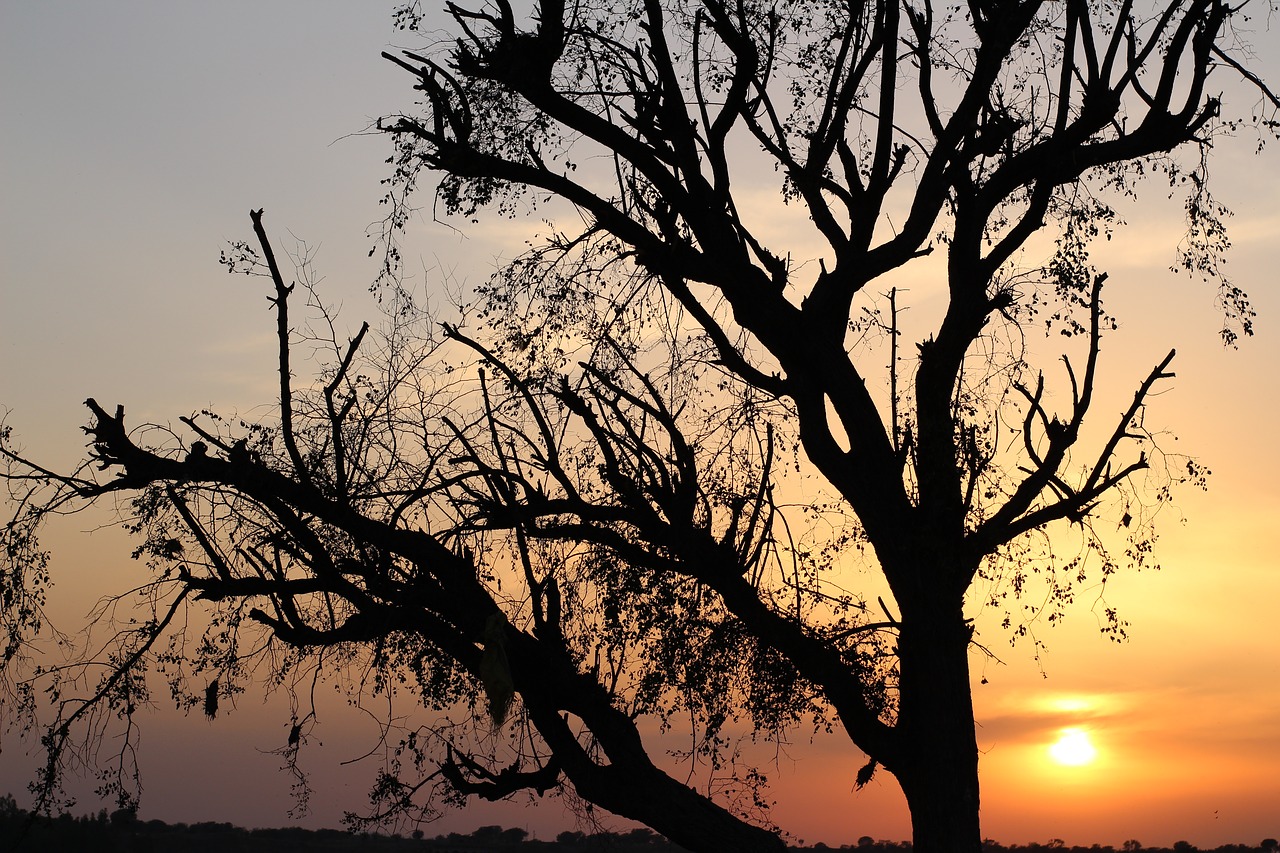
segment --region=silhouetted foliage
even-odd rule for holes
[[[322,853],[326,851],[420,851],[424,853],[496,853],[509,850],[571,851],[599,851],[613,853],[681,853],[683,849],[646,830],[621,832],[573,833],[554,842],[529,840],[526,829],[483,826],[468,834],[454,833],[427,838],[420,831],[410,838],[372,833],[294,828],[248,830],[223,822],[204,822],[191,825],[170,825],[158,820],[142,822],[107,820],[105,815],[77,818],[65,815],[52,819],[31,815],[18,807],[11,796],[0,797],[0,849],[14,853],[27,850],[54,853],[91,850],[112,853],[211,853],[234,851],[241,853]]]
[[[501,853],[505,851],[543,851],[547,853],[680,853],[683,849],[644,829],[619,832],[562,831],[554,841],[530,840],[525,829],[483,826],[468,834],[450,833],[428,838],[417,832],[411,839],[388,835],[295,828],[247,830],[228,823],[208,822],[188,826],[152,820],[124,825],[109,821],[102,815],[73,818],[67,814],[55,819],[32,817],[8,795],[0,797],[0,850],[51,853],[91,850],[114,853],[211,853],[234,850],[243,853],[324,853],[328,851],[370,851],[437,853]],[[1094,844],[1088,847],[1057,844],[1002,845],[987,839],[981,848],[987,853],[1035,853],[1049,849],[1073,853],[1112,853],[1116,848]],[[872,853],[899,853],[912,850],[911,843],[887,841],[864,836],[855,843],[833,847],[823,844],[787,847],[793,852],[855,849]],[[1205,849],[1204,853],[1254,853],[1276,849],[1269,838],[1259,846],[1229,845]],[[1121,848],[1136,853],[1171,853],[1171,848],[1138,846]],[[1184,842],[1176,843],[1172,851],[1198,849]]]
[[[384,767],[356,827],[433,818],[443,803],[557,792],[641,822],[692,850],[782,850],[763,771],[743,751],[751,742],[840,729],[869,758],[852,777],[860,787],[883,767],[904,789],[919,851],[979,851],[978,760],[968,668],[976,629],[965,603],[1001,609],[1014,638],[1060,616],[1080,585],[1150,561],[1154,517],[1179,484],[1203,486],[1208,472],[1195,460],[1167,453],[1144,415],[1151,395],[1171,376],[1172,350],[1135,378],[1131,403],[1092,433],[1102,337],[1115,329],[1088,247],[1120,224],[1107,198],[1137,192],[1145,174],[1187,191],[1188,228],[1176,265],[1215,286],[1229,344],[1253,328],[1247,296],[1221,274],[1225,211],[1209,194],[1205,161],[1215,136],[1249,125],[1269,134],[1276,100],[1244,64],[1243,10],[1220,0],[1109,3],[979,0],[939,9],[929,2],[542,2],[527,22],[498,0],[472,12],[450,4],[457,40],[436,53],[387,56],[412,74],[424,107],[380,123],[393,138],[385,276],[386,326],[343,341],[318,294],[304,286],[317,326],[298,328],[296,299],[256,210],[253,241],[232,245],[226,267],[268,279],[277,325],[279,391],[275,417],[250,422],[201,411],[172,426],[126,424],[125,410],[89,400],[89,461],[64,475],[25,458],[0,434],[15,515],[2,532],[6,707],[42,738],[41,810],[57,805],[60,780],[113,743],[99,790],[130,808],[137,788],[134,717],[162,681],[179,707],[214,716],[257,679],[290,692],[296,706],[279,752],[303,807],[310,787],[300,761],[316,721],[307,690],[317,679],[347,677],[353,694],[412,695],[413,714],[388,711]],[[50,564],[36,537],[48,517],[115,500],[145,568],[104,658],[43,667],[26,646],[41,629]],[[574,210],[486,283],[439,329],[399,282],[398,230],[408,221],[415,185],[432,174],[441,212],[468,218],[564,203]],[[907,348],[895,275],[937,253],[941,310]],[[1262,91],[1264,105],[1237,120],[1207,82],[1226,70]],[[690,729],[679,769],[653,759],[645,725]],[[1042,329],[1065,348],[1056,381],[1029,361],[1026,336]],[[892,596],[860,593],[851,563],[879,570]],[[175,618],[198,604],[208,626],[194,643]],[[770,174],[780,206],[762,210],[746,195]],[[315,383],[298,382],[296,347],[319,359]],[[774,234],[785,200],[801,236]],[[1105,631],[1122,638],[1126,623],[1104,603]],[[422,19],[416,4],[396,13],[410,30]],[[1121,531],[1114,555],[1096,519]]]

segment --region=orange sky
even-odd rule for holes
[[[345,303],[344,320],[354,327],[375,313],[365,288],[376,271],[364,230],[376,222],[386,140],[357,135],[376,115],[410,104],[405,76],[377,56],[388,44],[413,43],[391,31],[388,9],[337,3],[93,4],[0,0],[0,357],[0,406],[33,454],[65,466],[82,452],[83,398],[125,402],[132,422],[170,420],[211,404],[224,411],[272,399],[272,325],[254,281],[228,277],[215,263],[224,241],[247,236],[249,207],[264,207],[282,249],[290,232],[314,247],[327,296]],[[1039,631],[1049,650],[1037,664],[1028,646],[1011,647],[993,620],[979,620],[980,638],[1003,662],[974,660],[982,761],[984,834],[1011,843],[1060,837],[1071,843],[1189,840],[1202,846],[1280,836],[1280,635],[1274,611],[1280,604],[1280,446],[1271,427],[1280,421],[1279,151],[1253,157],[1245,141],[1220,146],[1212,172],[1221,198],[1235,211],[1230,271],[1257,303],[1259,338],[1223,351],[1210,292],[1167,272],[1181,223],[1178,200],[1143,204],[1100,256],[1111,277],[1110,305],[1123,329],[1103,346],[1111,411],[1170,346],[1178,346],[1177,377],[1151,413],[1178,433],[1178,449],[1201,458],[1214,471],[1208,494],[1184,492],[1161,526],[1160,573],[1122,574],[1106,592],[1133,625],[1129,643],[1118,646],[1099,636],[1086,593],[1064,626]],[[261,751],[279,743],[280,710],[246,697],[237,712],[214,722],[161,713],[146,736],[144,817],[284,824],[289,781]],[[840,737],[808,741],[799,733],[774,771],[777,822],[808,842],[849,843],[861,835],[904,839],[909,832],[901,798],[888,776],[851,794],[860,756]],[[499,255],[517,250],[521,223],[483,222],[461,234],[424,222],[414,228],[421,280],[480,281]],[[116,534],[73,535],[79,520],[58,533],[59,612],[83,614],[101,582],[128,577],[128,545]],[[318,769],[362,754],[372,733],[362,715],[335,708],[311,763]],[[334,825],[342,807],[360,807],[372,766],[321,780],[312,825]],[[487,807],[449,818],[440,831],[494,822],[531,826],[545,837],[568,824],[555,803],[536,815],[510,807]],[[1051,764],[1047,748],[1067,726],[1089,731],[1099,758],[1077,769]],[[20,791],[26,762],[8,744],[0,759],[0,790]],[[220,759],[251,769],[239,777],[212,770],[193,779],[190,768],[216,766]]]

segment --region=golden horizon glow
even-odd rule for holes
[[[1070,696],[1049,696],[1045,701],[1048,707],[1059,712],[1079,714],[1093,710],[1096,704],[1096,699],[1072,695]]]
[[[1061,765],[1073,767],[1083,766],[1092,763],[1097,757],[1097,750],[1091,741],[1088,734],[1084,729],[1076,727],[1060,729],[1058,739],[1048,749],[1050,755],[1055,762]]]

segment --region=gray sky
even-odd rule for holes
[[[0,398],[29,418],[35,407],[52,423],[81,423],[80,400],[91,393],[108,402],[127,399],[136,405],[187,408],[231,393],[237,401],[260,397],[240,392],[271,332],[256,309],[267,307],[256,283],[227,276],[215,262],[226,240],[252,237],[247,210],[263,206],[279,248],[291,248],[290,233],[317,248],[335,301],[360,296],[375,270],[364,231],[377,220],[386,140],[360,134],[379,113],[407,103],[404,77],[378,56],[393,34],[386,9],[348,3],[177,2],[5,2],[0,27],[0,96],[3,204],[0,252],[4,285],[0,332],[8,368],[0,379]]]

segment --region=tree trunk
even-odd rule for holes
[[[976,853],[980,850],[978,759],[968,663],[968,647],[972,632],[958,603],[952,608],[909,621],[905,609],[900,641],[900,695],[899,718],[902,752],[897,766],[888,768],[897,776],[907,800],[912,820],[914,850],[918,853],[965,851]]]
[[[616,814],[641,822],[665,836],[669,840],[694,853],[723,853],[727,851],[746,853],[785,853],[787,844],[775,833],[747,822],[660,771],[653,771],[646,779],[632,778],[599,787],[574,781],[576,791],[595,803],[604,802],[604,807]],[[612,768],[605,768],[600,776],[612,774]]]
[[[696,853],[717,853],[731,850],[746,853],[785,853],[786,845],[777,834],[749,822],[653,765],[633,717],[618,709],[597,679],[577,672],[567,652],[550,650],[542,641],[512,630],[508,635],[507,648],[516,682],[532,721],[578,794],[587,802],[650,827],[678,845]],[[590,755],[579,741],[580,735],[569,726],[566,709],[587,725],[602,755]]]

